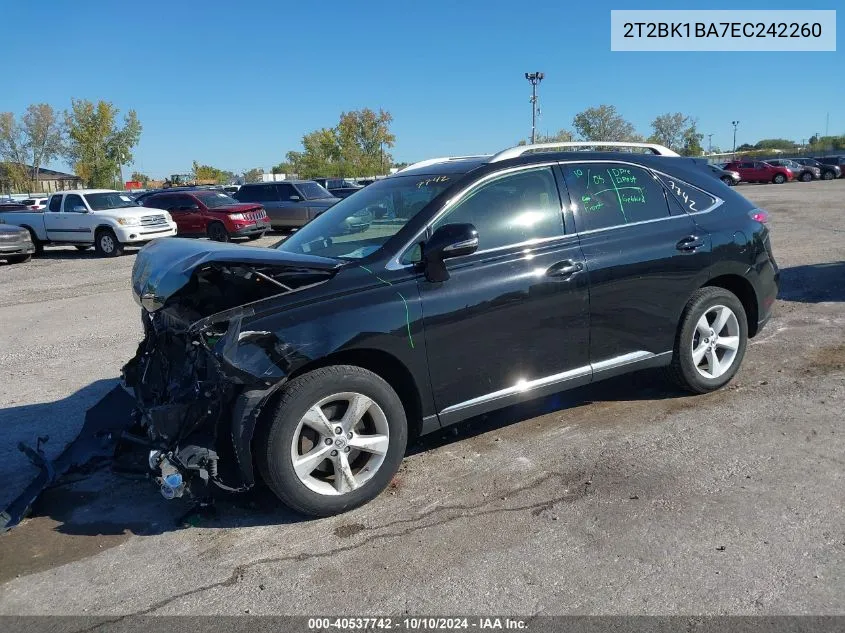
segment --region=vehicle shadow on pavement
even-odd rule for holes
[[[840,302],[845,301],[845,261],[838,261],[791,267],[781,269],[781,288],[778,298],[782,300],[808,303],[831,302]]]
[[[214,489],[214,513],[192,513],[193,500],[187,497],[169,501],[160,496],[155,485],[143,470],[132,476],[113,472],[108,465],[101,463],[87,469],[70,473],[41,495],[33,507],[33,521],[18,526],[14,531],[27,531],[45,520],[54,538],[91,536],[94,544],[105,537],[151,536],[189,527],[217,529],[299,523],[313,520],[284,507],[263,484],[243,494],[231,494]],[[613,378],[591,385],[511,406],[496,412],[470,419],[422,438],[408,448],[406,455],[417,454],[554,412],[562,412],[594,403],[675,398],[687,395],[671,387],[660,370],[644,370],[630,375]],[[45,528],[43,522],[39,529],[43,539]],[[609,419],[606,423],[615,424],[618,420]]]

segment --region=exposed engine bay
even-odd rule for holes
[[[262,303],[321,284],[331,278],[336,271],[300,266],[229,262],[209,262],[195,268],[183,286],[164,300],[161,309],[142,308],[144,335],[136,354],[122,369],[123,383],[135,392],[134,434],[127,434],[124,440],[149,447],[149,464],[164,497],[170,499],[189,493],[199,497],[206,496],[209,483],[228,491],[244,491],[254,485],[250,443],[262,406],[283,382],[240,365],[234,360],[234,350],[251,346],[255,349],[270,348],[272,353],[262,353],[264,359],[284,358],[286,351],[272,333],[244,329],[244,322],[261,310]],[[133,287],[137,289],[138,264],[133,272]],[[191,491],[192,483],[201,483],[200,487]]]

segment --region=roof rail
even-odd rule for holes
[[[563,142],[532,144],[512,147],[502,151],[493,156],[490,160],[491,163],[517,157],[534,150],[562,148],[597,147],[642,148],[650,149],[654,154],[665,156],[679,157],[679,154],[668,148],[662,145],[652,143],[634,142],[604,141],[579,141],[577,142]]]
[[[475,158],[485,158],[491,155],[468,155],[466,156],[458,156],[434,158],[417,162],[402,168],[397,173],[407,170],[414,169],[431,165],[457,160]]]

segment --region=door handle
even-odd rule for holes
[[[565,260],[552,265],[546,270],[546,275],[551,277],[568,278],[582,271],[585,268],[581,262],[574,262],[571,260]]]
[[[677,242],[676,247],[677,250],[685,252],[692,252],[704,246],[705,244],[703,240],[697,236],[692,235],[684,238]]]

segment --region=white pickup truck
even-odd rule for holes
[[[129,196],[120,191],[97,189],[58,192],[50,196],[46,209],[42,211],[0,211],[0,222],[20,226],[29,230],[38,253],[47,245],[74,245],[81,251],[94,246],[98,255],[106,257],[121,255],[124,245],[141,245],[156,238],[176,235],[177,227],[168,212],[141,207]]]

